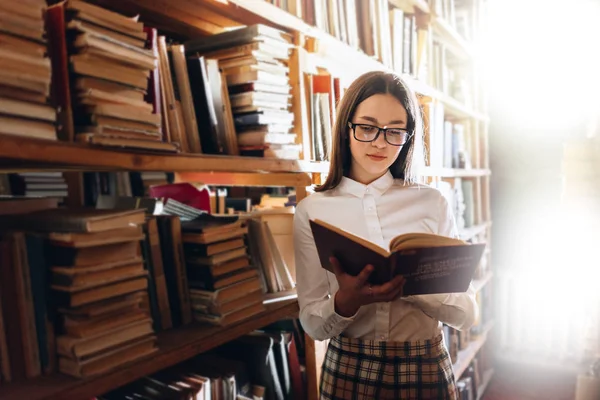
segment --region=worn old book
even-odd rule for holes
[[[80,142],[89,143],[94,145],[112,147],[118,147],[136,149],[143,149],[164,152],[175,153],[179,151],[178,145],[175,143],[162,142],[158,141],[143,139],[145,140],[138,139],[124,138],[107,136],[90,133],[82,133],[76,135],[76,141]]]
[[[142,300],[142,291],[132,293],[108,299],[104,299],[97,302],[74,308],[59,308],[58,311],[67,318],[67,317],[81,320],[97,318],[103,316],[122,313],[130,310],[139,308]]]
[[[192,275],[194,274],[206,276],[210,276],[214,278],[231,273],[240,269],[248,267],[250,265],[250,261],[247,255],[236,259],[219,264],[209,265],[204,265],[200,264],[198,265],[192,264],[188,262],[187,267],[188,274]],[[198,269],[203,270],[200,272],[193,272],[193,269]]]
[[[209,256],[200,256],[186,257],[186,261],[193,264],[208,265],[216,265],[242,257],[247,254],[245,247],[241,247],[236,249],[227,251],[213,255]]]
[[[77,54],[69,57],[72,69],[76,74],[91,77],[108,80],[141,89],[145,89],[147,86],[148,71],[119,65],[92,54]]]
[[[255,277],[231,285],[226,287],[221,288],[214,291],[210,290],[190,289],[190,295],[191,301],[195,303],[200,302],[205,302],[217,305],[231,301],[243,296],[248,293],[259,290],[261,290],[260,280],[256,277]]]
[[[96,24],[81,20],[73,20],[68,22],[67,29],[93,34],[94,36],[110,38],[130,45],[143,48],[146,41],[142,38],[136,38],[101,26]]]
[[[75,80],[75,86],[78,92],[83,93],[90,91],[101,92],[119,98],[127,98],[139,102],[144,102],[145,91],[141,89],[119,83],[91,77],[82,76]]]
[[[4,115],[8,115],[16,117],[21,117],[34,120],[47,121],[52,123],[56,121],[56,109],[50,106],[37,104],[6,98],[0,97],[0,113]]]
[[[244,247],[244,239],[241,237],[230,240],[228,240],[207,245],[197,244],[188,244],[184,242],[184,249],[186,256],[186,258],[191,257],[204,257],[211,256],[227,251],[233,250],[239,248]]]
[[[119,265],[115,266],[108,264],[82,268],[56,267],[52,267],[52,284],[61,287],[69,287],[75,289],[81,289],[104,285],[109,283],[121,281],[130,278],[146,275],[141,258],[136,258],[133,263],[131,260],[126,260]]]
[[[82,361],[61,357],[59,361],[59,371],[65,374],[80,378],[98,375],[109,371],[121,365],[149,355],[157,351],[156,342],[156,336],[151,335],[132,342],[128,342],[121,346],[114,347],[110,351],[101,353],[99,355]]]
[[[139,39],[144,39],[145,35],[143,31],[143,24],[134,18],[130,18],[120,14],[86,2],[77,0],[69,0],[66,6],[68,11],[72,14],[74,18],[114,31]]]
[[[243,294],[243,296],[225,303],[213,303],[212,301],[204,299],[198,299],[192,303],[192,308],[194,312],[205,314],[209,314],[217,316],[222,316],[243,308],[250,304],[253,304],[259,302],[263,302],[263,294],[259,289],[251,292]]]
[[[114,329],[102,332],[94,336],[82,338],[65,335],[57,337],[57,350],[59,355],[69,358],[78,359],[94,356],[99,354],[112,348],[154,333],[152,329],[151,320],[147,318],[114,328]]]
[[[29,120],[4,116],[0,116],[0,133],[4,134],[48,140],[56,140],[56,128],[54,124],[47,122]]]
[[[369,241],[323,221],[317,219],[309,221],[322,267],[333,272],[329,258],[333,256],[337,258],[346,272],[351,275],[358,275],[369,263],[375,267],[368,281],[372,284],[382,284],[401,274],[406,280],[403,290],[403,296],[414,295],[465,292],[468,288],[474,272],[481,258],[485,247],[484,243],[471,244],[458,239],[427,233],[410,233],[399,235],[390,241],[389,251]]]
[[[236,238],[241,237],[248,233],[248,227],[240,227],[238,228],[225,230],[221,231],[211,232],[198,233],[192,232],[188,232],[184,230],[183,235],[183,239],[185,243],[208,244],[220,242],[222,241]]]
[[[96,318],[90,319],[80,320],[72,318],[65,318],[64,327],[67,335],[78,338],[83,338],[95,336],[135,322],[147,319],[146,312],[139,308],[116,314],[110,314]]]
[[[127,242],[143,239],[144,233],[141,225],[135,225],[127,227],[100,232],[88,233],[66,232],[52,232],[48,233],[47,237],[50,243],[56,246],[73,247],[79,248],[86,247],[90,247]]]
[[[145,215],[144,210],[101,210],[89,208],[60,208],[56,209],[43,210],[23,215],[13,216],[7,216],[2,219],[3,226],[7,228],[14,228],[26,230],[31,230],[39,232],[98,232],[128,227],[141,224],[145,222]]]
[[[59,306],[70,307],[77,307],[104,300],[148,289],[147,277],[142,277],[137,279],[132,279],[106,285],[78,291],[72,291],[77,289],[75,289],[52,285],[51,287],[54,291],[56,302]]]
[[[190,288],[193,288],[205,290],[217,290],[251,278],[258,278],[259,274],[257,269],[253,267],[248,267],[230,273],[218,276],[207,274],[208,270],[200,268],[193,268],[188,270],[188,279]]]
[[[249,304],[245,307],[231,312],[227,314],[222,315],[204,314],[200,312],[194,312],[194,319],[197,321],[219,326],[227,326],[232,324],[249,318],[255,315],[265,311],[265,307],[260,299],[253,304]]]
[[[78,247],[69,247],[55,246],[49,247],[46,257],[49,263],[53,266],[76,268],[94,266],[100,263],[108,263],[115,262],[126,259],[131,259],[140,255],[139,243],[139,239],[133,241],[110,244],[98,246],[77,248]]]

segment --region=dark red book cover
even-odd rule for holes
[[[152,186],[149,190],[149,195],[154,198],[160,198],[167,199],[171,198],[179,202],[204,211],[211,212],[210,207],[210,195],[207,189],[200,190],[188,183],[181,182],[183,183],[178,183]]]
[[[58,128],[57,132],[60,140],[69,141],[74,141],[74,127],[69,78],[69,66],[67,50],[65,13],[64,2],[62,2],[48,7],[45,18],[46,30],[48,37],[48,51],[51,62],[52,73],[51,78],[51,97],[52,105],[58,109]]]

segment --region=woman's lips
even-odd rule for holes
[[[382,161],[386,159],[387,157],[382,155],[368,154],[367,153],[367,157],[374,161]]]

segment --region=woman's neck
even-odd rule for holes
[[[367,185],[373,182],[381,177],[389,171],[387,170],[379,174],[373,174],[369,173],[363,169],[352,166],[348,174],[348,178],[360,183]]]

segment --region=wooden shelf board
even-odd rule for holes
[[[476,292],[480,291],[486,285],[490,282],[493,276],[493,272],[492,271],[488,271],[481,279],[477,279],[472,282],[474,288]]]
[[[166,331],[158,334],[159,351],[148,357],[120,367],[108,373],[97,377],[85,379],[76,379],[60,374],[25,381],[11,384],[1,384],[0,389],[0,397],[4,400],[24,400],[89,399],[153,373],[207,351],[288,316],[296,315],[298,311],[298,304],[296,300],[273,303],[266,305],[266,311],[245,321],[223,328],[197,324],[193,324],[180,328]]]
[[[197,184],[204,184],[224,186],[251,186],[268,187],[272,186],[277,187],[286,187],[311,186],[312,180],[308,174],[298,173],[243,173],[239,172],[233,173],[193,172],[180,172],[175,174],[175,183],[186,182]]]
[[[470,44],[445,20],[439,17],[433,17],[431,21],[433,32],[458,56],[469,59],[473,58],[473,52]]]
[[[471,118],[476,119],[480,121],[488,121],[488,117],[481,113],[477,112],[463,104],[457,100],[442,92],[435,90],[431,97],[439,100],[444,106],[444,112],[450,116],[456,118],[460,119]]]
[[[407,10],[411,11],[418,10],[423,13],[428,14],[430,13],[430,8],[426,1],[427,0],[389,0],[390,4],[396,7],[406,11]]]
[[[487,340],[487,336],[489,332],[493,326],[493,322],[489,322],[491,323],[486,324],[484,328],[481,333],[473,337],[473,339],[465,349],[459,351],[457,359],[453,364],[454,374],[458,380],[466,370],[479,351],[483,346]]]
[[[215,172],[242,172],[246,173],[279,172],[326,172],[329,164],[299,160],[268,159],[252,157],[188,154],[171,154],[127,151],[92,146],[85,144],[27,138],[9,135],[0,135],[0,169],[29,169],[34,168],[72,170],[107,170],[190,172],[210,171]]]
[[[459,233],[462,240],[469,240],[481,233],[485,232],[488,226],[488,223],[482,223],[484,224],[480,224],[461,229]]]
[[[482,400],[484,394],[490,383],[495,372],[493,368],[490,369],[484,372],[483,379],[481,384],[477,389],[477,400]]]
[[[434,177],[448,178],[471,177],[478,177],[489,176],[491,173],[489,169],[478,169],[474,168],[470,169],[464,169],[442,168],[425,167],[422,172],[421,176]]]

